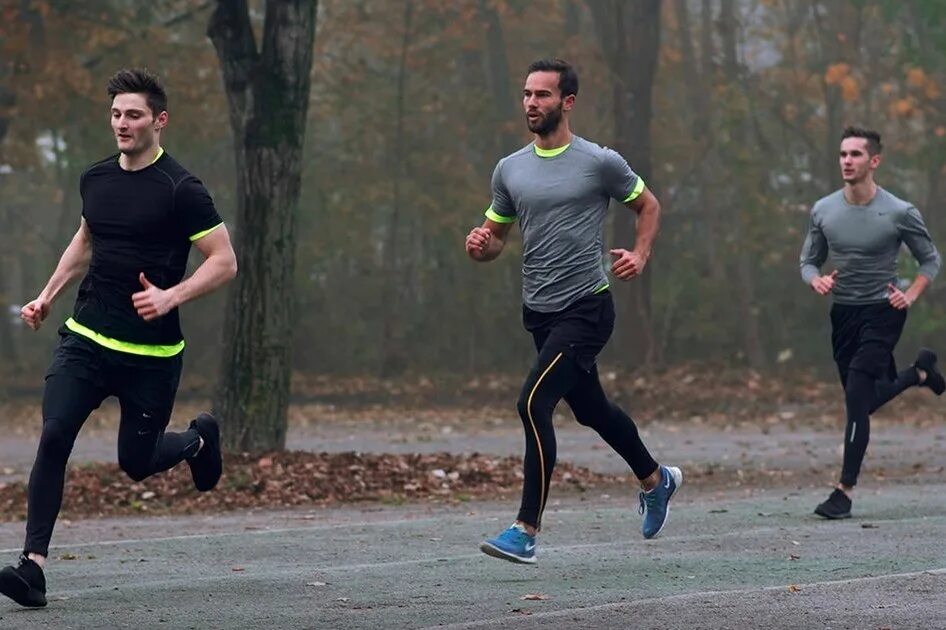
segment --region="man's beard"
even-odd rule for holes
[[[557,130],[562,120],[562,103],[557,108],[543,115],[534,123],[527,118],[527,124],[529,131],[540,136],[545,136],[549,135]]]

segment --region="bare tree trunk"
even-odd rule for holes
[[[480,0],[480,10],[487,23],[485,52],[488,68],[487,79],[493,96],[494,112],[496,119],[498,148],[501,155],[507,155],[518,149],[521,143],[519,137],[510,129],[515,120],[521,123],[521,116],[517,117],[516,98],[511,90],[510,73],[504,35],[500,16],[496,9],[492,0]]]
[[[614,85],[612,108],[615,122],[615,149],[624,156],[651,189],[655,188],[652,165],[652,145],[651,134],[653,90],[660,44],[661,0],[642,0],[628,4],[620,0],[587,0],[610,68]],[[649,265],[641,277],[631,282],[613,287],[621,317],[616,336],[625,363],[629,366],[657,362],[651,299],[651,288],[654,265]],[[615,213],[613,221],[615,245],[630,248],[634,241],[633,218],[622,208]]]
[[[757,198],[755,186],[764,185],[764,176],[754,172],[751,165],[738,152],[733,157],[733,162],[742,162],[741,175],[729,193],[733,197],[730,206],[739,209],[731,226],[735,233],[735,260],[737,283],[735,294],[738,309],[743,351],[750,366],[755,369],[762,369],[765,365],[765,354],[762,346],[755,276],[750,253],[753,245],[749,233],[753,218],[752,214],[756,209],[750,200]],[[735,13],[733,0],[722,0],[720,7],[720,32],[723,45],[724,72],[730,84],[743,90],[743,99],[749,100],[753,97],[747,89],[737,52],[737,30],[741,25]],[[742,139],[736,146],[750,146],[755,140],[751,108],[747,107],[739,123],[738,131]]]
[[[283,449],[285,442],[292,358],[292,333],[295,316],[294,278],[296,241],[295,230],[313,53],[317,0],[267,0],[261,50],[257,49],[246,0],[219,0],[210,20],[207,32],[217,50],[227,95],[236,156],[238,201],[235,241],[240,273],[229,295],[224,331],[225,346],[221,375],[214,406],[225,422],[224,440],[229,448],[240,450]]]
[[[10,89],[0,83],[0,144],[6,136],[16,103],[15,93]],[[3,63],[0,67],[0,80],[7,74],[6,69]]]
[[[941,149],[935,149],[929,152],[929,158],[926,162],[926,172],[928,185],[927,196],[921,209],[926,225],[935,238],[941,222],[940,218],[944,209],[944,188],[942,175],[946,156]],[[931,37],[929,25],[916,0],[909,3],[911,25],[916,34],[916,38],[922,58],[932,67],[943,68],[946,64],[946,58],[941,47],[937,45],[937,38]],[[930,113],[928,127],[933,128],[946,124],[946,97],[938,96],[936,100],[935,114]]]
[[[38,74],[44,71],[47,63],[47,42],[44,15],[37,3],[26,0],[20,0],[19,19],[28,30],[28,47],[17,59],[5,59],[0,62],[0,164],[5,162],[2,145],[14,116],[17,100],[15,91],[6,85],[7,81],[11,81],[14,74],[25,74],[31,72]],[[0,356],[8,368],[16,368],[19,364],[19,360],[10,310],[12,305],[24,298],[12,295],[14,282],[12,275],[17,265],[11,260],[21,250],[13,246],[13,242],[6,240],[12,237],[8,231],[5,238],[0,235],[0,244],[6,253],[2,258],[1,269],[10,274],[0,285]],[[7,204],[0,203],[0,225],[9,226],[11,222],[10,210]]]
[[[826,111],[824,155],[825,181],[824,192],[826,193],[836,187],[831,183],[837,181],[838,163],[837,158],[840,139],[844,123],[844,103],[841,87],[835,83],[831,84],[826,80],[827,70],[831,65],[845,63],[854,66],[849,51],[857,49],[861,29],[862,9],[855,3],[828,1],[823,3],[815,2],[813,6],[815,21],[820,34],[822,71],[822,81]]]
[[[689,109],[691,136],[694,148],[691,158],[696,162],[692,166],[696,182],[698,207],[705,211],[706,223],[706,237],[703,241],[707,255],[708,274],[717,285],[725,281],[724,265],[719,249],[723,236],[718,198],[710,192],[711,175],[709,169],[719,162],[715,153],[715,132],[713,124],[713,104],[710,96],[713,67],[712,54],[712,23],[711,6],[708,0],[704,0],[701,17],[701,40],[702,58],[697,60],[689,19],[689,14],[686,0],[676,0],[675,9],[679,31],[679,41]]]
[[[5,365],[10,366],[18,365],[18,360],[12,327],[8,313],[14,298],[8,284],[0,280],[0,357]],[[9,114],[16,102],[14,93],[0,84],[0,147],[8,130],[10,118]],[[0,237],[0,244],[8,254],[0,255],[0,261],[5,274],[9,274],[15,266],[10,259],[18,254],[11,246],[13,244],[6,242],[9,237]],[[0,224],[10,226],[10,221],[8,204],[0,203]],[[0,198],[2,198],[3,179],[0,177]],[[4,69],[0,67],[0,79],[5,74]],[[8,371],[0,368],[0,373]],[[0,159],[4,155],[0,150]]]
[[[404,368],[406,360],[405,352],[404,319],[401,294],[404,289],[403,258],[400,251],[402,225],[401,208],[403,199],[402,188],[407,175],[405,166],[407,158],[404,145],[404,127],[407,73],[407,59],[411,37],[413,13],[413,0],[405,0],[402,37],[398,69],[395,105],[395,135],[393,139],[391,172],[392,176],[392,207],[387,230],[384,253],[385,274],[389,277],[382,292],[383,299],[381,306],[385,313],[383,320],[381,371],[382,376],[398,375]]]

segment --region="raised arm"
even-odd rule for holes
[[[808,228],[805,240],[803,244],[800,256],[800,273],[805,284],[810,285],[814,279],[820,275],[820,269],[827,258],[828,248],[826,239],[813,214],[809,218]]]
[[[895,307],[904,308],[911,306],[915,301],[927,288],[938,273],[941,266],[941,257],[931,238],[920,213],[915,207],[909,207],[902,217],[900,223],[901,238],[919,264],[918,272],[908,289],[900,295],[895,286],[891,288],[891,301]]]
[[[800,255],[800,273],[804,282],[820,295],[826,295],[832,291],[837,278],[837,270],[825,276],[821,276],[821,268],[827,258],[829,249],[828,244],[823,232],[817,222],[813,211],[809,219],[808,231]]]
[[[473,228],[466,238],[465,247],[467,254],[474,260],[480,262],[490,262],[499,256],[503,249],[505,241],[512,224],[507,222],[501,223],[487,218],[481,227]]]
[[[660,214],[660,206],[659,201],[645,185],[635,197],[624,204],[636,213],[636,237],[633,249],[615,248],[609,251],[614,258],[611,271],[619,279],[628,280],[642,273],[651,255],[654,241],[659,230]]]
[[[55,270],[38,297],[21,308],[21,318],[32,330],[39,330],[43,320],[48,316],[52,304],[66,288],[87,271],[91,257],[92,248],[90,232],[84,218],[82,218],[78,230],[64,251]]]
[[[142,272],[139,277],[143,290],[132,296],[134,305],[139,315],[147,321],[161,317],[178,306],[212,291],[234,278],[237,272],[237,263],[226,226],[222,224],[193,243],[205,258],[204,262],[196,269],[192,275],[173,287],[162,289],[151,284]]]

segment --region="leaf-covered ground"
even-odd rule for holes
[[[138,483],[131,482],[115,463],[98,463],[71,467],[68,473],[63,508],[64,518],[152,513],[184,513],[211,512],[247,508],[280,508],[362,501],[400,502],[421,500],[462,501],[480,497],[498,498],[518,493],[521,487],[521,459],[516,457],[493,457],[481,454],[463,455],[445,454],[409,455],[345,453],[316,453],[288,451],[263,455],[228,455],[225,464],[225,474],[215,491],[200,493],[194,490],[187,465],[183,465]],[[622,478],[596,473],[564,462],[556,467],[553,483],[560,489],[569,488],[577,490],[620,482]],[[25,519],[25,483],[0,484],[0,518],[10,520]]]
[[[227,456],[224,478],[215,492],[200,494],[194,491],[186,465],[137,484],[128,479],[113,461],[117,408],[110,402],[92,416],[83,431],[87,463],[75,458],[66,485],[62,514],[67,518],[125,514],[209,512],[238,509],[314,506],[357,501],[464,501],[476,498],[517,499],[521,486],[521,457],[461,452],[495,448],[497,439],[521,441],[515,407],[517,380],[511,376],[444,382],[416,376],[397,379],[311,377],[296,379],[289,421],[297,436],[314,436],[301,450],[260,455],[234,454]],[[781,379],[743,370],[683,366],[657,373],[624,374],[601,369],[605,388],[615,401],[629,409],[643,430],[652,424],[685,440],[691,435],[724,436],[727,448],[720,458],[687,462],[687,484],[722,489],[768,484],[790,485],[825,484],[833,475],[841,454],[813,449],[820,444],[836,445],[843,425],[843,401],[836,381],[805,371]],[[891,479],[942,474],[939,445],[943,400],[920,390],[908,393],[877,415],[879,434],[917,433],[913,447],[892,444],[884,457],[873,447],[864,478]],[[0,405],[0,521],[25,518],[25,484],[41,425],[38,397],[22,397]],[[811,433],[809,442],[796,447],[810,453],[789,466],[783,453],[770,461],[755,455],[759,444],[745,439],[776,429]],[[633,483],[628,477],[602,474],[560,460],[552,489],[557,493]],[[173,429],[206,405],[206,397],[186,390],[176,409]],[[565,428],[573,424],[563,405],[556,422]],[[373,453],[336,452],[353,448]],[[602,457],[610,454],[602,443]]]
[[[68,470],[62,517],[70,519],[149,513],[160,514],[214,513],[240,509],[273,509],[322,506],[356,502],[377,502],[395,504],[411,501],[460,503],[476,499],[517,499],[521,488],[521,459],[517,457],[496,457],[479,454],[403,454],[319,453],[290,451],[261,455],[227,455],[224,475],[216,490],[202,494],[194,490],[186,464],[138,483],[130,481],[115,463],[97,463],[74,466]],[[823,470],[813,469],[746,468],[711,464],[686,466],[686,487],[700,487],[723,493],[739,493],[762,487],[800,487],[824,484]],[[554,494],[592,491],[626,493],[629,503],[636,500],[637,485],[630,475],[601,474],[566,462],[558,462],[552,479]],[[911,482],[942,478],[944,467],[936,462],[911,462],[896,466],[871,468],[861,478],[866,481]],[[0,521],[25,520],[26,488],[25,482],[0,483]]]

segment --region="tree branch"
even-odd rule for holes
[[[117,43],[107,47],[97,54],[85,60],[82,65],[87,69],[90,69],[99,63],[108,54],[122,48],[130,43],[140,43],[141,39],[147,34],[147,29],[145,29],[129,35]],[[176,25],[190,19],[212,5],[215,0],[203,0],[200,4],[188,10],[177,14],[160,22],[158,26],[165,28]]]
[[[255,105],[263,112],[283,112],[283,116],[269,114],[265,118],[267,129],[264,135],[277,143],[285,142],[290,146],[302,146],[302,139],[297,132],[304,127],[310,89],[310,72],[314,51],[312,43],[314,41],[316,0],[267,0],[260,66],[268,70],[259,77],[260,89],[256,95],[259,100]]]
[[[252,111],[254,93],[253,78],[258,68],[259,59],[246,0],[217,0],[217,5],[209,21],[207,33],[217,51],[221,66],[226,94],[230,105],[231,124],[237,146],[242,145],[239,139],[243,137],[248,117]]]

